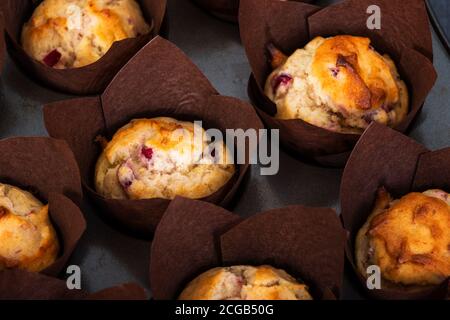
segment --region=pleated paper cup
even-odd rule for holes
[[[99,134],[110,139],[118,129],[135,118],[165,116],[188,121],[201,120],[204,128],[217,128],[224,134],[226,129],[261,129],[263,126],[250,104],[234,98],[219,95],[202,73],[181,51],[168,41],[158,37],[148,44],[121,70],[101,96],[61,101],[44,106],[45,123],[50,136],[66,140],[74,153],[81,171],[82,180],[87,193],[99,207],[102,215],[119,227],[123,227],[137,236],[149,238],[171,200],[157,198],[141,200],[116,200],[104,198],[94,188],[94,168],[101,151],[95,140]],[[247,159],[245,163],[236,165],[236,173],[221,189],[202,200],[225,206],[230,205],[249,168],[251,150],[247,150]]]
[[[68,289],[66,281],[36,273],[32,273],[19,270],[11,270],[7,271],[0,271],[0,299],[3,300],[148,300],[147,292],[140,286],[133,283],[128,283],[115,286],[93,293],[88,293],[86,290]]]
[[[344,264],[344,252],[346,235],[334,210],[326,208],[313,208],[301,206],[293,206],[266,211],[245,219],[212,204],[183,198],[176,198],[169,206],[156,231],[151,250],[150,273],[150,282],[153,298],[157,300],[167,300],[176,299],[188,283],[204,272],[212,268],[239,265],[250,265],[254,266],[267,265],[282,269],[308,286],[314,299],[339,299],[341,290]]]
[[[354,254],[355,248],[354,244],[357,233],[367,220],[373,209],[379,188],[384,188],[397,199],[411,192],[421,192],[431,189],[439,189],[450,191],[450,148],[435,151],[431,151],[422,145],[394,130],[373,122],[368,128],[355,147],[344,170],[341,187],[341,215],[344,227],[349,233],[346,255],[356,274],[357,278],[370,297],[381,299],[409,299],[444,298],[448,293],[448,280],[440,285],[434,286],[399,286],[383,280],[381,290],[367,290],[366,279],[357,271]]]
[[[81,95],[101,93],[121,68],[131,59],[134,54],[158,34],[164,34],[167,29],[167,23],[164,19],[166,15],[166,0],[136,0],[139,4],[145,19],[152,29],[148,34],[115,42],[105,55],[97,61],[84,67],[67,69],[56,69],[48,66],[30,57],[23,49],[21,43],[21,35],[23,26],[30,18],[34,10],[42,1],[38,0],[4,0],[0,7],[4,11],[5,21],[5,31],[7,47],[12,58],[22,69],[24,73],[35,79],[39,83],[66,93]]]
[[[266,46],[271,43],[287,54],[291,54],[297,49],[302,48],[316,36],[326,37],[340,35],[364,36],[370,38],[375,49],[382,53],[388,53],[396,64],[402,79],[406,82],[410,97],[409,112],[406,117],[395,129],[402,132],[406,131],[417,116],[435,82],[437,75],[432,63],[432,41],[429,23],[425,6],[422,0],[410,0],[406,6],[405,1],[395,0],[348,0],[323,8],[305,3],[270,0],[241,0],[239,20],[242,40],[252,71],[248,86],[249,96],[262,119],[268,127],[279,129],[281,142],[288,149],[298,155],[326,166],[343,167],[360,135],[333,132],[310,124],[300,119],[282,120],[275,118],[276,106],[264,93],[265,82],[271,71]],[[366,24],[368,17],[367,8],[372,5],[379,5],[382,15],[382,28],[378,30],[369,30]]]
[[[86,228],[86,223],[83,215],[78,206],[82,198],[81,181],[77,164],[71,151],[65,141],[48,138],[20,137],[22,138],[11,138],[0,140],[0,149],[2,153],[0,160],[0,183],[9,184],[30,192],[44,203],[49,205],[49,216],[59,238],[61,250],[56,261],[41,273],[56,276],[62,271],[84,232]]]

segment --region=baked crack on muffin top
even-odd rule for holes
[[[209,143],[204,129],[198,125],[191,122],[185,122],[166,117],[160,117],[151,119],[135,119],[118,131],[110,142],[105,143],[104,150],[98,160],[96,168],[95,182],[97,191],[106,198],[119,199],[149,199],[153,198],[172,199],[178,196],[196,199],[206,197],[216,192],[230,180],[236,171],[228,150],[223,141],[216,141]],[[198,134],[196,138],[194,134],[195,129]]]
[[[56,260],[59,250],[59,242],[55,231],[51,223],[48,212],[48,205],[44,205],[30,193],[9,185],[0,183],[0,270],[16,268],[34,272],[40,272],[49,266]]]
[[[408,92],[405,83],[401,80],[394,63],[387,55],[382,56],[372,48],[370,39],[345,35],[328,38],[316,37],[302,49],[296,50],[289,58],[271,44],[269,48],[273,70],[266,81],[265,92],[268,98],[276,104],[277,110],[275,117],[279,119],[301,119],[308,123],[335,132],[360,134],[373,121],[392,127],[397,126],[406,116],[408,112]]]
[[[58,69],[75,68],[86,66],[95,62],[105,55],[115,41],[136,37],[150,32],[151,28],[145,21],[138,3],[134,0],[44,0],[35,10],[31,18],[24,26],[22,32],[22,46],[29,56],[50,67]]]
[[[306,285],[298,283],[295,279],[284,271],[270,266],[262,266],[258,267],[248,266],[232,266],[230,267],[221,267],[212,269],[202,274],[189,283],[179,297],[179,300],[313,300]]]
[[[366,270],[369,265],[378,265],[381,270],[382,278],[394,284],[401,285],[438,285],[450,277],[450,195],[442,190],[434,189],[419,193],[415,192],[407,194],[398,200],[393,200],[383,187],[379,191],[373,212],[358,233],[356,240],[356,257],[357,267],[362,276],[367,276]]]

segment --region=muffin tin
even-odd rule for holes
[[[239,37],[238,26],[213,18],[188,1],[168,0],[168,14],[170,18],[170,40],[186,53],[212,83],[216,90],[222,94],[248,101],[247,90],[248,77],[251,73],[249,64]],[[232,212],[246,218],[260,212],[297,204],[314,207],[329,207],[339,212],[339,191],[342,169],[326,168],[300,161],[297,157],[281,149],[280,154],[280,172],[274,176],[260,176],[258,166],[251,167],[251,173],[240,193]],[[84,235],[78,244],[69,262],[80,266],[82,271],[82,288],[90,293],[122,283],[134,281],[149,289],[149,271],[150,247],[148,241],[136,239],[118,231],[104,222],[98,215],[97,210],[87,198],[80,205],[87,221],[87,228]],[[46,136],[47,132],[44,126],[42,105],[72,97],[60,93],[39,85],[18,69],[8,57],[2,75],[2,96],[0,102],[0,138],[15,136]],[[414,123],[408,135],[432,151],[450,146],[450,117],[448,110],[450,75],[450,59],[433,31],[434,66],[438,74],[437,82],[428,96],[423,110]],[[348,267],[345,273],[341,299],[366,298],[353,271]],[[331,1],[319,1],[318,4],[327,4]]]

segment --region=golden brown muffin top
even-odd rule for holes
[[[48,212],[48,205],[44,205],[28,192],[19,189],[10,185],[0,184],[0,269],[16,268],[23,269],[34,272],[39,272],[51,265],[56,260],[59,249],[59,245],[56,233],[51,224]]]
[[[180,130],[185,130],[193,135],[194,133],[194,127],[192,123],[177,121],[173,119],[164,117],[159,118],[145,119],[139,119],[133,120],[128,124],[117,131],[113,138],[107,145],[104,152],[110,163],[115,163],[118,158],[128,157],[130,145],[134,144],[137,141],[141,140],[142,132],[151,131],[158,133],[145,136],[145,144],[167,151],[176,147],[180,147],[190,151],[192,147],[192,141],[188,139],[182,139],[185,137]],[[181,134],[173,134],[178,130]]]
[[[397,201],[391,201],[387,193],[381,193],[376,206],[380,208],[388,206],[385,210],[373,215],[368,223],[367,233],[373,253],[372,262],[380,266],[383,278],[393,282],[408,285],[420,285],[439,284],[450,276],[450,204],[448,194],[440,190],[430,190],[424,193],[409,193]]]
[[[200,275],[189,284],[180,295],[179,300],[311,300],[312,298],[306,285],[298,283],[295,279],[282,270],[267,266],[254,267],[250,266],[234,266],[230,267],[221,267],[212,269]]]
[[[232,161],[231,154],[223,141],[214,141],[210,146],[207,133],[198,123],[181,121],[166,117],[159,117],[150,119],[135,119],[117,131],[110,142],[104,141],[104,151],[97,162],[96,171],[96,190],[105,197],[119,199],[147,199],[156,198],[173,199],[176,195],[191,198],[201,198],[211,195],[227,183],[235,173],[235,168]]]
[[[384,124],[391,127],[396,127],[404,120],[408,112],[409,99],[408,90],[405,83],[401,80],[394,62],[386,55],[381,55],[370,46],[370,39],[344,35],[328,38],[316,37],[303,48],[297,50],[288,57],[272,44],[267,46],[271,59],[271,64],[274,70],[267,79],[264,90],[268,98],[276,104],[277,110],[275,117],[283,120],[300,119],[308,123],[334,132],[360,134],[373,122]]]
[[[145,21],[139,6],[135,0],[116,0],[112,1],[100,0],[44,0],[38,6],[30,19],[24,26],[22,34],[22,44],[25,50],[29,55],[51,67],[60,68],[79,68],[93,63],[102,57],[110,48],[114,42],[129,38],[133,38],[139,35],[149,33],[151,28]]]
[[[378,109],[384,105],[389,106],[398,102],[399,98],[399,91],[394,74],[392,72],[393,66],[389,65],[389,59],[385,59],[370,46],[370,39],[362,37],[343,35],[327,38],[318,48],[312,63],[312,74],[319,80],[320,85],[334,103],[348,109],[349,112],[355,112],[352,110],[363,110]],[[322,41],[324,38],[318,37],[311,42]]]

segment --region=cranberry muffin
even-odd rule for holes
[[[45,269],[55,262],[59,252],[59,243],[57,235],[50,220],[48,210],[48,205],[44,205],[30,193],[10,185],[4,184],[0,184],[0,270],[17,268],[33,272],[39,272]]]
[[[227,148],[222,141],[208,143],[204,129],[195,123],[179,121],[171,118],[160,117],[151,119],[135,119],[118,131],[110,142],[104,142],[104,150],[97,162],[95,178],[97,192],[106,198],[117,199],[149,199],[153,198],[172,199],[177,196],[181,196],[194,199],[206,197],[216,192],[227,183],[235,173],[235,168]]]
[[[231,266],[233,267],[214,268],[202,274],[188,284],[179,297],[179,300],[313,300],[306,285],[298,283],[295,279],[282,270],[267,266],[254,267],[252,266]]]
[[[275,69],[266,80],[265,93],[269,99],[275,103],[277,108],[276,118],[285,120],[292,119],[300,119],[315,126],[336,132],[345,133],[362,133],[372,121],[395,127],[406,117],[408,110],[408,92],[405,83],[401,80],[394,63],[387,55],[381,55],[370,45],[371,41],[367,38],[342,35],[328,38],[316,37],[302,49],[298,49],[288,58],[273,46],[269,47],[272,57],[272,65]]]
[[[134,0],[44,0],[35,10],[31,18],[24,26],[22,32],[22,46],[29,56],[51,67],[59,69],[78,68],[94,63],[106,54],[115,41],[136,37],[140,35],[149,33],[151,29],[144,19],[138,3]]]

